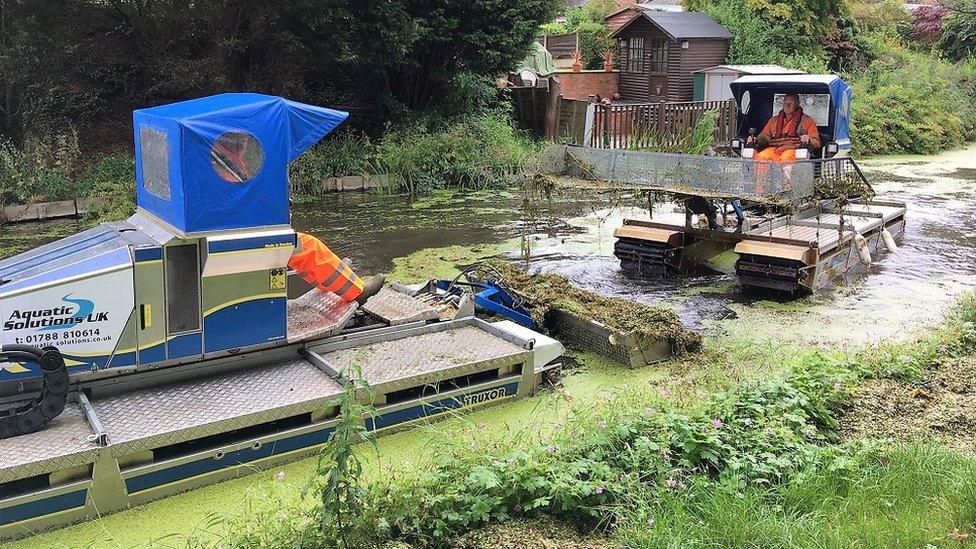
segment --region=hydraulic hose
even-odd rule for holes
[[[54,347],[37,348],[25,345],[12,345],[0,345],[0,363],[26,362],[37,364],[41,367],[43,374],[43,383],[40,393],[34,398],[15,404],[11,407],[0,411],[0,439],[31,433],[40,429],[48,422],[61,414],[65,407],[70,381],[62,354]]]

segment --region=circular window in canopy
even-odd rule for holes
[[[259,141],[251,134],[241,131],[232,131],[221,134],[211,147],[211,165],[219,177],[225,181],[237,184],[245,183],[255,177],[261,170],[264,159],[263,149]]]

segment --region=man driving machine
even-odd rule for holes
[[[803,147],[809,147],[813,149],[819,149],[821,145],[818,127],[814,120],[799,107],[799,96],[795,93],[787,93],[783,99],[782,110],[768,121],[758,136],[749,136],[747,143],[755,143],[757,151],[753,159],[762,161],[791,162],[796,160],[796,149]]]

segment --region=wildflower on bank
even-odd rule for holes
[[[671,396],[672,395],[672,391],[668,388],[664,388],[661,392],[661,396],[665,398],[667,398]]]
[[[666,481],[666,485],[670,488],[676,488],[678,485],[678,481],[673,478],[674,477],[669,477]]]
[[[716,418],[712,420],[712,422],[713,426],[717,429],[721,429],[724,425],[724,424],[721,419],[717,418]]]
[[[601,484],[596,487],[595,492],[597,495],[602,494],[605,490],[605,488],[603,484]]]
[[[285,472],[283,471],[279,471],[275,476],[276,481],[280,482],[285,480]]]

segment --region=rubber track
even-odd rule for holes
[[[16,404],[10,408],[0,411],[0,439],[30,433],[41,429],[46,423],[59,415],[65,409],[69,384],[69,378],[64,360],[59,351],[53,347],[40,348],[23,345],[1,345],[0,350],[0,362],[28,362],[40,365],[43,372],[43,386],[38,396],[23,403]]]

